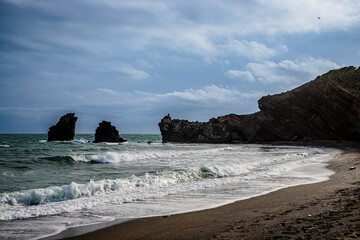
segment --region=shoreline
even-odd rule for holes
[[[311,177],[307,176],[306,178],[312,178],[314,180],[310,182],[306,182],[299,184],[290,185],[285,187],[280,187],[277,189],[271,190],[258,195],[249,196],[232,201],[226,202],[208,207],[186,211],[186,210],[170,214],[149,216],[132,218],[116,219],[109,222],[88,225],[70,228],[60,232],[56,234],[45,237],[40,238],[40,240],[50,240],[69,239],[86,234],[107,228],[112,226],[117,225],[131,221],[134,221],[142,219],[154,218],[161,217],[165,218],[171,216],[182,214],[186,214],[200,211],[204,211],[214,209],[238,202],[239,201],[244,201],[249,199],[258,197],[269,194],[273,192],[280,191],[283,189],[293,187],[310,184],[315,184],[320,182],[327,181],[334,172],[328,169],[328,161],[324,161],[326,162],[312,163],[308,164],[304,166],[300,167],[294,169],[293,174],[299,174],[304,178],[304,173],[308,173],[310,167],[312,169],[309,171],[321,171],[320,175],[319,172],[317,177]],[[325,178],[327,180],[321,180]],[[316,182],[312,182],[316,179]]]
[[[278,235],[277,238],[290,233],[291,237],[300,236],[308,239],[310,235],[306,235],[306,225],[317,217],[339,211],[339,209],[332,209],[333,203],[339,194],[356,195],[352,188],[360,187],[360,164],[359,143],[313,142],[308,144],[302,144],[296,143],[295,145],[306,145],[337,148],[343,150],[342,154],[333,159],[329,160],[327,168],[335,172],[327,181],[284,188],[267,194],[209,209],[166,216],[160,216],[136,219],[118,223],[110,222],[108,227],[104,226],[99,229],[91,229],[91,225],[84,227],[85,234],[69,237],[63,234],[70,230],[44,239],[70,239],[74,240],[89,239],[215,239],[236,239],[240,238],[249,239],[256,239]],[[321,226],[328,231],[331,236],[345,236],[345,233],[352,234],[360,237],[360,217],[354,219],[350,219],[352,224],[348,224],[349,231],[341,230],[339,234],[338,227],[330,223],[328,227]],[[336,221],[342,226],[347,224],[340,224],[352,216],[344,217]],[[357,165],[356,169],[349,170],[350,165]],[[299,225],[294,231],[292,225]],[[321,218],[322,224],[328,222]],[[313,232],[319,228],[312,227]],[[285,144],[281,142],[272,144]],[[332,228],[338,232],[333,233]],[[348,209],[339,208],[344,211]]]

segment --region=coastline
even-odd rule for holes
[[[325,234],[330,238],[343,237],[349,235],[360,237],[360,227],[359,208],[357,204],[343,203],[359,196],[360,180],[360,162],[359,143],[337,142],[311,142],[307,143],[294,143],[298,145],[305,145],[340,148],[344,151],[341,155],[329,161],[328,168],[336,173],[328,180],[323,182],[286,188],[253,198],[239,201],[216,208],[168,216],[151,217],[132,220],[116,224],[112,222],[110,227],[102,226],[97,226],[98,230],[89,226],[82,229],[85,234],[67,238],[66,231],[62,234],[56,235],[46,239],[141,239],[235,239],[284,238],[284,239],[300,237],[307,238],[313,238],[320,234]],[[356,166],[355,170],[348,170],[352,166]]]

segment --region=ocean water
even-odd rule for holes
[[[242,199],[263,194],[286,187],[326,180],[333,173],[325,168],[327,160],[340,152],[334,149],[321,149],[305,147],[278,146],[246,144],[162,144],[160,135],[121,135],[129,141],[123,144],[103,143],[90,143],[94,135],[77,135],[76,140],[67,142],[46,142],[47,135],[4,135],[0,136],[0,239],[37,239],[56,234],[67,229],[116,220],[158,215],[165,215],[214,207]]]

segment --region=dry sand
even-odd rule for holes
[[[110,239],[353,239],[360,238],[360,155],[358,145],[348,149],[344,146],[340,146],[345,152],[338,157],[330,160],[328,168],[336,172],[328,181],[314,184],[303,185],[284,189],[261,196],[237,202],[213,209],[169,216],[138,219],[115,225],[82,235],[69,238],[75,240]],[[350,170],[353,166],[355,169]]]

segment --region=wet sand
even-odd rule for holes
[[[262,196],[240,201],[217,208],[175,215],[137,219],[66,239],[79,240],[102,239],[225,239],[351,239],[360,238],[360,161],[359,144],[349,148],[344,145],[331,147],[342,148],[345,152],[338,157],[330,160],[328,168],[335,172],[328,181],[283,189]]]

